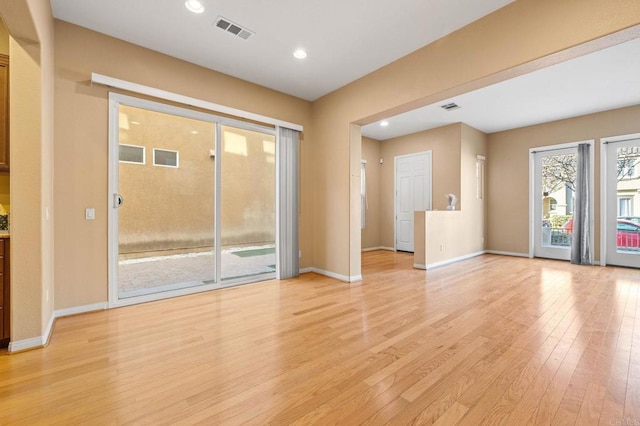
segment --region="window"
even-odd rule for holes
[[[632,216],[632,198],[628,197],[623,197],[625,198],[619,198],[618,201],[618,216],[621,217],[625,217]]]
[[[179,164],[179,155],[178,151],[174,151],[154,148],[153,152],[154,156],[154,166],[160,166],[167,167],[178,168]]]
[[[119,161],[125,163],[140,164],[145,165],[145,148],[141,146],[119,144]]]

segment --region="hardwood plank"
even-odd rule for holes
[[[0,424],[154,424],[256,424],[524,424],[609,424],[617,419],[634,419],[640,417],[640,271],[628,268],[575,266],[565,262],[486,255],[426,272],[412,269],[412,255],[382,251],[363,254],[363,282],[347,284],[312,273],[290,280],[267,282],[59,319],[48,347],[13,355],[0,351]]]

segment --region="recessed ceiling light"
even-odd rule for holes
[[[129,123],[136,125],[140,125],[140,122],[136,121],[132,121]]]
[[[387,127],[389,124],[389,122],[385,120],[384,120],[380,122],[380,126],[385,127]]]
[[[293,55],[295,58],[302,59],[306,58],[308,54],[307,54],[306,50],[302,49],[298,49],[294,51]]]
[[[199,133],[197,130],[194,130],[190,131],[190,134],[195,135]]]
[[[186,8],[191,12],[199,14],[204,12],[204,7],[200,1],[198,0],[186,0],[185,5]]]

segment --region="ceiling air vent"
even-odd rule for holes
[[[449,111],[461,108],[455,103],[447,103],[449,104],[441,105],[441,106],[444,110]]]
[[[241,38],[245,40],[249,39],[255,33],[239,25],[234,23],[227,19],[223,17],[219,16],[215,22],[215,26],[225,31]]]

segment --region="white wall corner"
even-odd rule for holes
[[[13,353],[33,349],[39,348],[44,346],[43,340],[43,336],[39,336],[33,338],[17,341],[13,341],[9,343],[8,352]]]
[[[313,267],[311,268],[306,268],[310,270],[307,272],[312,272],[332,278],[345,282],[351,282],[351,277],[344,275],[335,273],[321,269]]]

